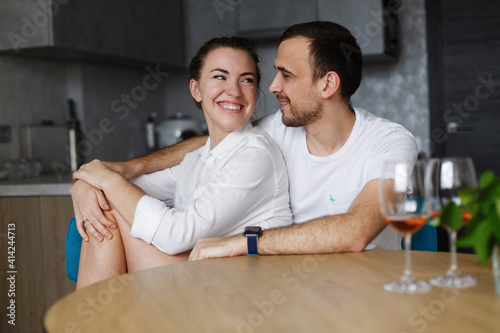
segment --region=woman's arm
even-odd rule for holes
[[[242,231],[244,227],[250,223],[262,226],[266,228],[290,224],[291,220],[286,172],[286,168],[283,161],[279,170],[283,175],[283,179],[279,183],[275,165],[269,155],[258,148],[246,148],[244,153],[232,158],[214,175],[211,181],[194,190],[193,194],[198,192],[199,197],[193,197],[187,193],[187,200],[181,210],[177,209],[171,209],[149,197],[143,197],[136,210],[134,223],[132,229],[132,235],[154,245],[161,250],[169,254],[176,254],[192,248],[197,240],[202,237],[214,237],[231,234]],[[180,187],[195,172],[195,168],[191,169],[186,165],[184,170],[179,174],[178,183]]]
[[[108,202],[101,190],[90,185],[83,181],[76,181],[71,188],[71,193],[77,225],[80,234],[87,242],[89,232],[100,242],[104,238],[111,238],[113,233],[108,230],[116,228],[115,224],[104,215],[103,211],[110,209]],[[169,147],[160,150],[147,155],[122,162],[103,162],[108,168],[120,174],[127,180],[149,173],[165,169],[179,164],[187,153],[196,149],[206,143],[207,136],[201,136],[186,140]],[[83,227],[83,219],[88,219],[92,226],[87,231]]]
[[[146,194],[142,189],[126,180],[126,179],[119,174],[111,170],[102,162],[98,160],[95,160],[84,165],[72,175],[75,180],[82,180],[98,189],[103,191],[111,206],[114,207],[127,222],[132,225],[134,217],[135,209],[140,199]]]

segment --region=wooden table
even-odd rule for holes
[[[436,288],[425,294],[397,294],[384,291],[383,284],[399,278],[403,270],[404,256],[403,251],[369,251],[361,253],[336,254],[326,255],[239,257],[180,263],[125,275],[101,282],[68,295],[50,308],[45,317],[45,326],[50,333],[71,332],[397,332],[500,332],[500,296],[495,293],[492,268],[477,266],[474,255],[458,254],[458,262],[462,272],[475,275],[479,282],[477,286],[464,290]],[[413,266],[416,276],[427,280],[446,271],[449,264],[449,253],[412,252]]]

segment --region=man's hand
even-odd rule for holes
[[[103,210],[108,211],[111,209],[102,191],[93,187],[82,180],[77,180],[73,185],[70,190],[72,198],[77,228],[82,238],[86,241],[88,241],[89,234],[94,237],[97,241],[102,241],[104,237],[110,239],[112,238],[112,233],[107,229],[116,229],[116,224],[105,217]],[[84,223],[86,224],[84,229],[83,227]]]
[[[247,253],[246,237],[240,235],[230,237],[214,238],[208,238],[198,239],[189,257],[189,261],[206,259],[211,258],[230,257],[242,255]]]
[[[127,160],[129,161],[117,162],[109,162],[103,161],[104,164],[111,170],[119,174],[124,178],[127,180],[129,180],[136,177],[141,175],[141,174],[138,170],[138,165],[133,161],[135,160]]]

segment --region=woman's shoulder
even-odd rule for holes
[[[246,146],[253,146],[267,150],[272,150],[279,149],[274,139],[269,136],[266,131],[259,127],[253,127],[248,133],[247,139],[245,143]]]
[[[259,160],[261,162],[253,161],[257,163],[266,163],[265,159],[275,165],[279,161],[283,160],[282,154],[276,142],[270,137],[269,137],[265,131],[258,127],[252,127],[246,134],[245,140],[241,144],[235,155],[241,158],[245,155],[255,160]]]

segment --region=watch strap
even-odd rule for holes
[[[247,245],[248,255],[250,256],[254,256],[259,255],[258,252],[258,238],[260,238],[256,235],[252,235],[250,236],[246,236],[247,240]]]

